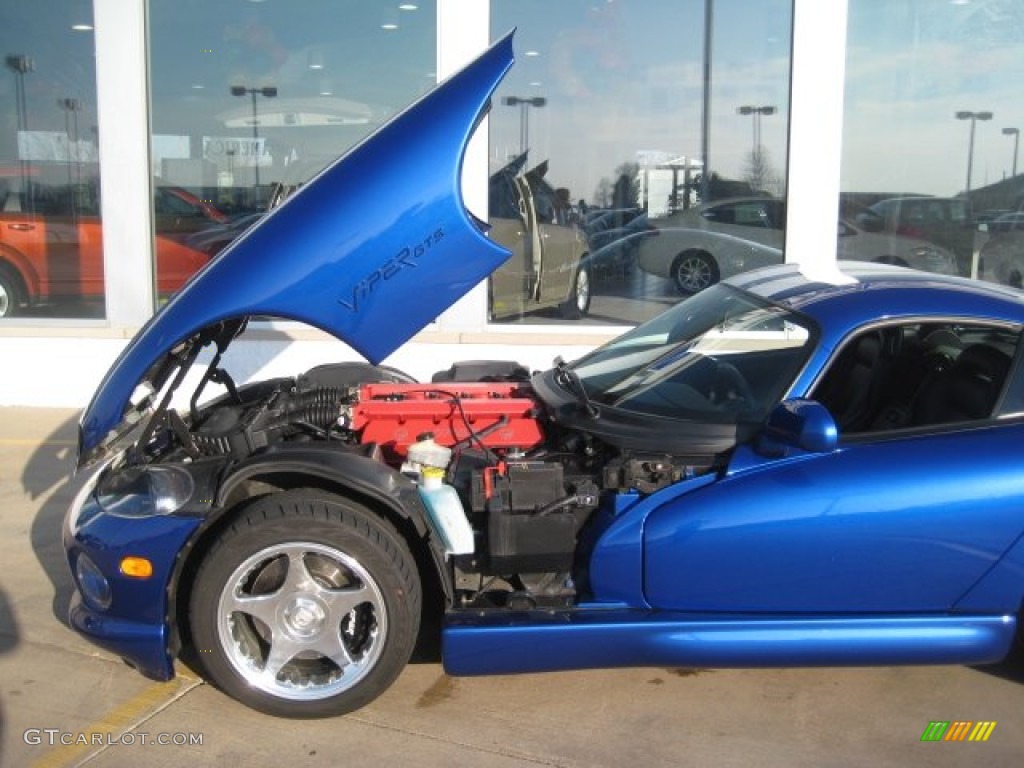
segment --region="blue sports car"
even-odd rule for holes
[[[1024,441],[1023,299],[1012,289],[878,265],[844,264],[844,282],[812,282],[789,264],[741,275],[699,293],[575,362],[532,373],[511,361],[460,361],[424,383],[379,363],[508,257],[461,203],[462,151],[513,57],[509,36],[331,166],[229,246],[152,318],[116,361],[81,418],[79,464],[87,477],[66,518],[64,541],[77,589],[70,620],[79,631],[155,679],[170,678],[175,657],[188,646],[219,688],[258,710],[289,717],[329,716],[364,706],[392,684],[420,639],[440,633],[443,662],[452,675],[473,675],[612,666],[753,666],[996,662],[1008,654],[1018,631],[1024,592],[1024,475],[1016,455]],[[236,384],[221,355],[255,315],[307,322],[349,343],[367,362],[327,363],[294,377]]]

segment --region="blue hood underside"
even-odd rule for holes
[[[461,194],[462,161],[468,141],[489,107],[491,95],[513,62],[511,32],[473,62],[416,102],[311,180],[204,268],[146,324],[111,367],[81,419],[80,462],[120,424],[135,388],[181,343],[219,322],[254,316],[270,316],[304,322],[336,336],[373,363],[379,363],[496,269],[511,255],[484,235],[485,226],[466,210]]]

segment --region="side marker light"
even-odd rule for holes
[[[128,556],[123,558],[120,564],[120,570],[123,575],[134,578],[147,579],[153,575],[153,567],[151,562],[147,559],[140,557]]]

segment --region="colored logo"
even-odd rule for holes
[[[925,742],[948,741],[973,741],[980,742],[988,740],[996,725],[996,721],[930,721],[919,741]]]

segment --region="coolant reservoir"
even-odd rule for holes
[[[444,483],[444,475],[451,458],[451,449],[435,442],[432,435],[428,433],[419,437],[416,443],[409,446],[406,463],[402,467],[403,472],[418,477],[420,495],[439,534],[447,554],[468,554],[474,552],[474,535],[458,493],[453,487]]]
[[[424,467],[421,474],[419,493],[442,540],[446,554],[471,554],[474,550],[474,534],[456,490],[443,482],[443,469],[431,467]]]

